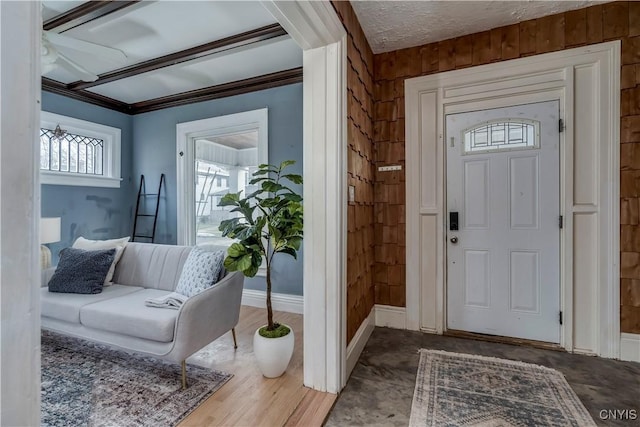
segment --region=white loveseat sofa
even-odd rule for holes
[[[77,294],[49,292],[46,286],[55,269],[44,272],[41,293],[41,324],[44,329],[109,345],[118,348],[168,360],[182,363],[183,387],[186,387],[186,367],[184,359],[235,327],[238,322],[243,288],[244,276],[239,272],[228,273],[212,287],[188,299],[179,310],[147,307],[144,302],[147,298],[158,298],[171,292],[176,288],[185,261],[190,251],[191,247],[138,243],[128,243],[116,267],[112,285],[104,287],[101,294]]]

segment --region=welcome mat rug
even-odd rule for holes
[[[551,368],[515,361],[467,354],[452,353],[443,351],[420,349],[420,358],[410,418],[410,426],[480,426],[484,427],[513,426],[553,426],[564,427],[571,426],[582,427],[595,426],[594,422],[561,373]]]
[[[114,350],[102,345],[49,332],[43,331],[41,339],[42,355],[41,361],[42,377],[42,387],[41,422],[43,426],[116,426],[120,427],[137,426],[172,426],[178,423],[230,379],[232,375],[192,365],[187,366],[188,388],[181,390],[181,366],[154,359]]]

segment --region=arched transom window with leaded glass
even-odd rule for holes
[[[464,153],[469,154],[500,151],[530,149],[539,148],[539,122],[534,120],[518,119],[499,119],[485,122],[463,131],[462,136],[464,143]]]

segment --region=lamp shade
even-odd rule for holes
[[[60,241],[61,237],[61,217],[54,217],[52,218],[41,218],[40,223],[40,242],[43,244],[48,243],[52,243]]]

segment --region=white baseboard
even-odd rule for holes
[[[271,295],[273,310],[299,314],[303,314],[304,310],[303,296],[286,294],[272,293]],[[266,292],[257,290],[248,289],[244,289],[242,297],[242,305],[262,308],[266,308]]]
[[[383,305],[375,305],[375,326],[386,327],[398,329],[406,329],[406,307],[399,307]]]
[[[375,326],[375,308],[372,309],[367,317],[362,323],[347,347],[347,378],[349,377],[357,362]]]
[[[640,334],[621,333],[620,346],[620,360],[638,362],[640,363]]]

